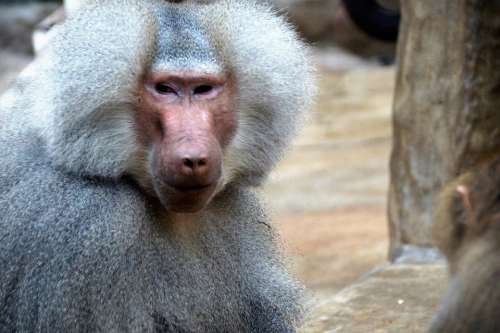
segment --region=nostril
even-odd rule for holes
[[[195,164],[193,160],[188,158],[184,158],[182,161],[183,165],[191,169],[193,169],[195,166]]]
[[[205,167],[209,161],[205,158],[183,158],[182,161],[183,166],[189,168],[190,170],[197,171],[202,171],[201,168]]]
[[[203,85],[197,86],[194,90],[193,94],[206,94],[212,91],[213,87],[213,86],[205,84]]]

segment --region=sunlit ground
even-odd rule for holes
[[[390,116],[395,72],[393,67],[367,67],[341,72],[321,71],[320,94],[317,105],[309,121],[286,158],[272,175],[264,193],[273,212],[273,218],[281,232],[295,266],[297,275],[317,298],[322,299],[348,285],[362,275],[386,260],[388,244],[386,213],[386,196],[388,184],[388,165],[391,141]]]

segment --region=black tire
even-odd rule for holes
[[[396,42],[398,36],[400,20],[400,13],[386,8],[378,4],[376,0],[343,0],[344,5],[352,20],[359,28],[371,37],[380,40],[388,42]]]

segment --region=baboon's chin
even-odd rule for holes
[[[217,184],[215,183],[207,186],[184,189],[176,188],[164,185],[156,189],[158,197],[165,210],[177,213],[195,213],[200,211],[206,207],[209,204],[216,192]]]

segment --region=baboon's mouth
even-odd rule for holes
[[[199,185],[200,184],[185,186],[169,186],[167,183],[155,190],[163,206],[169,210],[180,213],[193,213],[201,210],[211,201],[217,189],[218,181],[207,184]]]
[[[215,183],[211,183],[206,185],[184,186],[177,186],[173,187],[174,190],[178,192],[185,193],[194,193],[203,191],[208,189],[214,186]]]

